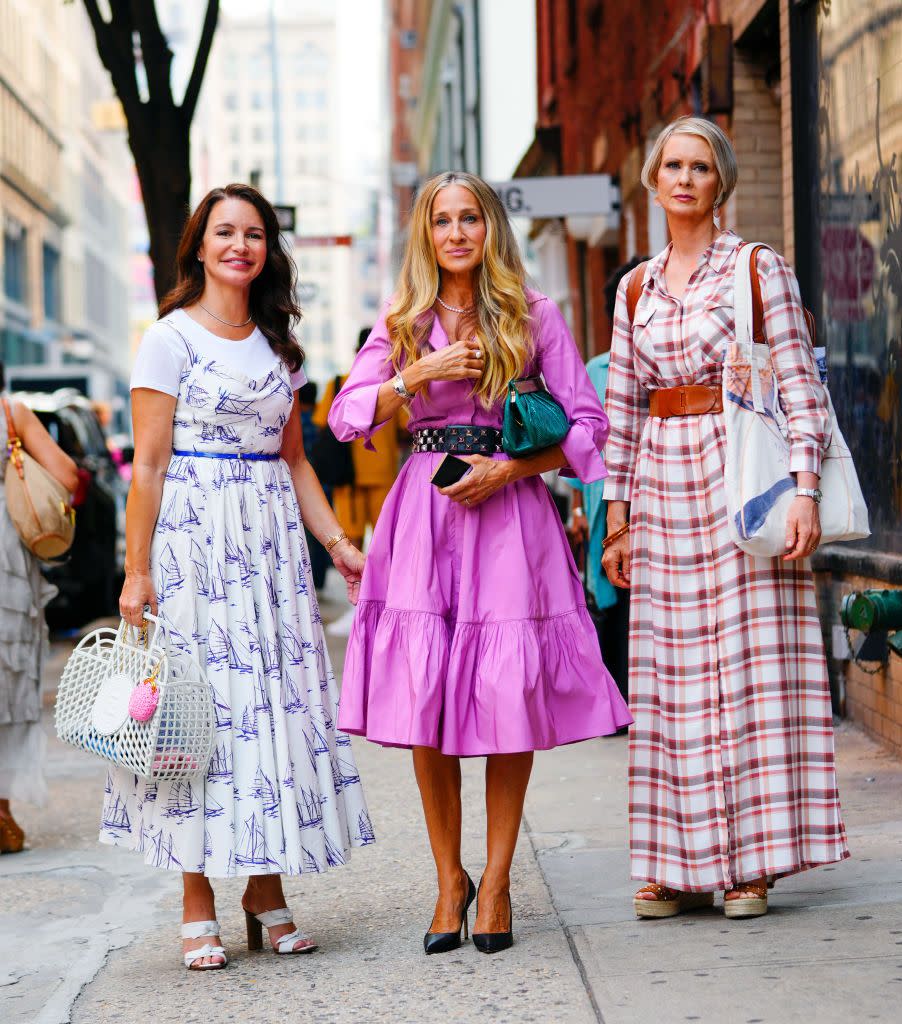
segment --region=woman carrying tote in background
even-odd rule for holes
[[[368,438],[408,402],[415,449],[388,496],[374,532],[344,668],[340,727],[381,744],[411,748],[438,878],[438,900],[424,944],[427,955],[457,948],[476,889],[461,862],[461,756],[486,756],[487,862],[479,889],[474,942],[483,953],[497,952],[512,944],[510,873],[534,751],[611,733],[631,719],[604,663],[559,516],[540,473],[558,469],[592,482],[606,475],[599,451],[607,432],[606,419],[561,313],[550,299],[529,289],[505,210],[493,189],[474,175],[450,171],[424,182],[412,211],[409,238],[396,295],[363,347],[328,419],[338,439]],[[502,407],[509,380],[540,373],[571,424],[561,442],[520,460],[501,454]],[[456,484],[438,489],[430,480],[447,453],[456,453],[473,467]]]
[[[737,168],[732,145],[716,124],[685,117],[665,128],[644,166],[642,180],[666,213],[672,244],[637,272],[645,277],[630,326],[626,278],[619,287],[606,406],[612,427],[607,449],[608,538],[603,563],[612,584],[631,588],[630,693],[635,724],[630,733],[630,837],[632,877],[648,882],[634,897],[640,917],[663,917],[713,902],[714,891],[725,890],[725,913],[732,918],[765,913],[768,880],[848,857],[836,786],[830,696],[810,562],[819,540],[818,486],[822,455],[829,441],[829,415],[794,275],[782,257],[765,247],[758,258],[765,327],[788,425],[797,491],[788,514],[784,557],[750,557],[730,539],[724,485],[725,437],[720,383],[725,349],[734,332],[733,275],[741,238],[719,228],[713,217],[736,186]]]
[[[40,687],[47,632],[43,609],[57,590],[42,577],[39,560],[25,548],[10,518],[5,501],[5,488],[0,488],[4,498],[0,512],[0,852],[19,852],[24,846],[24,833],[11,813],[10,800],[20,800],[39,805],[46,799],[46,790],[43,773],[45,737],[40,725],[41,706]],[[71,494],[78,486],[77,466],[52,439],[36,415],[20,402],[9,401],[6,396],[14,426],[25,451],[45,469]],[[9,451],[4,444],[0,470],[0,479],[5,475]],[[0,363],[0,392],[5,390],[3,367]],[[0,415],[0,424],[6,425],[5,415]]]
[[[118,768],[109,771],[100,840],[140,851],[149,865],[183,872],[183,956],[188,969],[219,969],[227,963],[215,916],[211,877],[243,877],[249,947],[259,948],[265,926],[274,953],[309,953],[317,944],[296,930],[282,890],[281,874],[317,873],[344,863],[350,848],[372,842],[372,831],[348,738],[335,731],[337,692],[324,640],[304,536],[305,526],[326,546],[354,601],[364,559],[342,533],[303,449],[297,392],[306,379],[293,329],[300,315],[294,299],[295,276],[271,205],[251,186],[231,185],[208,192],[185,226],[178,252],[178,282],[142,341],[131,380],[135,451],[127,511],[126,581],[120,599],[121,614],[132,625],[142,624],[144,605],[160,613],[172,631],[172,644],[198,658],[213,689],[217,733],[207,775],[196,781],[152,783]]]

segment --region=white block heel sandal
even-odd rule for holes
[[[286,907],[255,915],[245,910],[248,942],[248,949],[252,951],[263,949],[262,927],[271,928],[293,922],[293,915]],[[279,954],[306,954],[315,951],[319,946],[308,937],[296,929],[277,940],[273,952]],[[299,940],[308,943],[297,949],[293,948]]]
[[[227,963],[227,958],[225,950],[221,945],[213,945],[208,942],[202,946],[184,953],[184,961],[186,969],[199,971],[223,969]],[[196,921],[183,924],[181,928],[182,939],[198,939],[216,936],[220,934],[220,927],[218,921]],[[221,962],[215,962],[211,964],[195,964],[206,957],[214,957],[221,958]]]

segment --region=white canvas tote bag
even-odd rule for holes
[[[780,404],[778,386],[769,344],[755,344],[751,275],[751,258],[759,243],[745,243],[737,255],[734,280],[736,336],[728,345],[724,360],[723,399],[727,448],[725,471],[725,485],[731,535],[737,546],[753,556],[772,557],[784,554],[787,514],[796,490],[795,478],[789,472],[790,443],[786,418]],[[819,485],[823,495],[819,508],[823,543],[861,539],[870,535],[867,509],[849,449],[839,427],[828,391],[831,439],[823,458]],[[825,361],[822,357],[818,361],[824,378]]]

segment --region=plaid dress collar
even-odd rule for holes
[[[716,273],[722,273],[730,258],[738,247],[743,244],[743,240],[732,230],[727,229],[717,236],[711,244],[699,257],[699,266],[705,263]],[[672,241],[659,254],[650,261],[645,288],[655,287],[664,295],[669,295],[664,277],[664,270],[672,248]]]

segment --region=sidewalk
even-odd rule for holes
[[[426,959],[420,943],[431,913],[435,883],[408,753],[354,742],[378,838],[376,846],[354,852],[349,865],[317,877],[286,880],[285,891],[301,925],[321,942],[320,951],[300,959],[246,952],[239,882],[217,882],[218,912],[232,963],[224,973],[188,974],[181,965],[178,939],[179,877],[145,867],[139,856],[95,843],[104,768],[100,763],[51,741],[51,806],[22,816],[33,850],[0,859],[0,1017],[9,1024],[173,1022],[213,1024],[222,1020],[331,1024],[375,1021],[456,1024],[469,1021],[633,1024],[637,1022],[844,1022],[895,1020],[902,983],[902,767],[849,727],[839,732],[841,787],[854,859],[779,884],[770,915],[760,920],[727,922],[716,909],[659,922],[639,922],[633,917],[626,851],[625,739],[613,738],[538,754],[512,881],[516,947],[495,957],[481,956],[468,942],[457,952]],[[465,864],[476,877],[483,864],[482,761],[465,762]],[[338,669],[343,655],[340,641],[331,644]],[[326,601],[323,614],[335,616],[341,606]]]

